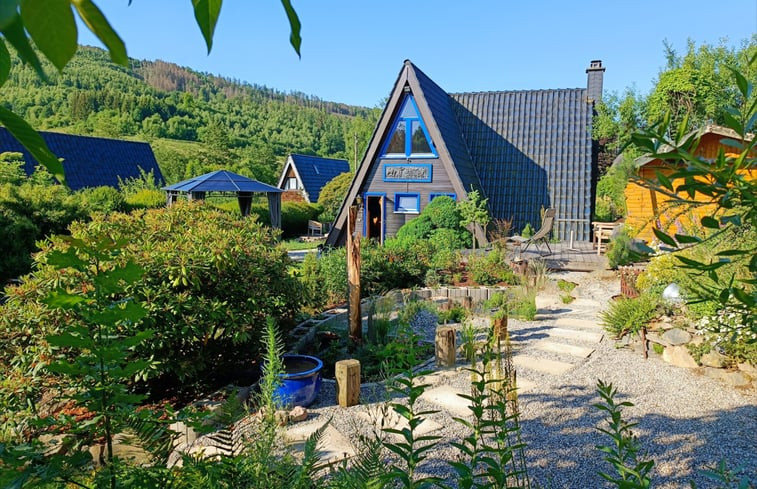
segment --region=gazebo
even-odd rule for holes
[[[203,200],[208,193],[225,196],[236,196],[243,216],[249,215],[251,207],[253,193],[265,193],[268,199],[271,225],[275,229],[281,227],[281,196],[282,190],[273,186],[224,170],[219,170],[196,177],[162,188],[167,194],[167,205],[170,206],[178,200],[179,195],[186,194],[188,200]]]

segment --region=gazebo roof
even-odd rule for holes
[[[281,189],[225,170],[219,170],[195,177],[191,178],[169,186],[163,187],[163,190],[179,192],[243,192],[266,193],[279,193],[283,192]]]

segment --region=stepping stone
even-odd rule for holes
[[[319,459],[323,462],[337,462],[344,459],[352,457],[356,454],[354,448],[348,439],[332,426],[328,426],[325,430],[320,440],[317,445]],[[326,421],[318,423],[312,423],[302,426],[296,425],[286,431],[285,438],[290,447],[299,452],[303,451],[306,440],[313,432],[324,425]]]
[[[518,393],[522,393],[531,390],[536,387],[537,384],[534,382],[526,379],[516,378],[517,390]]]
[[[544,340],[534,343],[534,348],[544,351],[575,356],[581,358],[588,358],[595,349],[555,342]]]
[[[443,410],[456,417],[467,417],[473,415],[469,408],[469,401],[458,396],[458,394],[464,394],[469,395],[469,392],[464,392],[456,390],[449,386],[445,385],[425,391],[420,398],[437,405]]]
[[[583,319],[562,317],[563,318],[559,318],[554,322],[555,326],[582,328],[594,329],[601,328],[597,321],[593,320],[587,320]]]
[[[594,300],[585,298],[577,298],[568,305],[577,308],[585,308],[594,310],[598,312],[599,310],[603,309],[605,305]]]
[[[544,332],[549,336],[552,336],[571,339],[579,341],[598,343],[602,338],[604,333],[558,328],[550,328]]]
[[[516,367],[521,367],[549,374],[560,375],[566,372],[574,367],[574,365],[566,362],[557,361],[534,357],[532,356],[525,355],[521,356],[515,356],[513,360]]]
[[[406,418],[403,417],[393,409],[389,408],[388,412],[384,420],[384,428],[388,428],[400,430],[408,428],[409,430],[409,424]],[[424,421],[417,427],[415,432],[416,436],[422,436],[444,428],[442,425],[426,417],[425,417]],[[366,422],[376,426],[378,420],[373,417],[367,412],[357,412],[358,417],[363,418]],[[391,434],[391,436],[401,438],[401,435]]]

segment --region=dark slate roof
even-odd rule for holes
[[[136,178],[140,177],[140,168],[146,172],[152,171],[159,185],[165,182],[151,148],[148,143],[74,135],[42,131],[40,134],[54,154],[62,159],[67,182],[72,191],[87,187],[105,186],[118,187],[118,179]],[[27,174],[31,175],[38,163],[9,132],[6,128],[0,126],[0,152],[22,152],[25,162],[24,168]]]
[[[281,189],[274,187],[235,173],[224,170],[219,170],[186,180],[169,186],[163,187],[163,190],[169,190],[181,192],[239,192],[270,193],[281,193]]]
[[[482,188],[468,148],[464,139],[453,107],[456,103],[445,91],[434,82],[422,71],[410,62],[405,61],[411,65],[433,117],[452,159],[465,191]]]
[[[492,213],[495,217],[513,220],[513,229],[518,233],[528,221],[538,230],[541,220],[539,214],[540,208],[555,207],[557,215],[555,233],[566,240],[570,229],[576,230],[575,240],[588,240],[592,206],[592,146],[591,129],[593,105],[587,101],[587,89],[571,89],[488,92],[453,94],[455,113]]]
[[[350,170],[348,160],[325,158],[321,157],[296,154],[290,154],[291,158],[305,190],[311,203],[317,202],[322,188],[327,183],[337,176]]]

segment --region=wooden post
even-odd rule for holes
[[[464,308],[468,311],[471,311],[473,308],[473,298],[470,296],[464,296],[462,300],[462,304]]]
[[[503,342],[507,339],[508,331],[508,316],[504,315],[503,317],[498,317],[493,320],[494,337]]]
[[[335,375],[337,387],[337,401],[340,407],[349,407],[358,404],[360,391],[360,362],[355,359],[348,359],[336,362],[335,367]]]
[[[435,341],[436,366],[449,367],[454,366],[456,362],[456,339],[455,330],[453,327],[445,326],[438,326],[436,330]]]
[[[361,288],[360,283],[360,269],[361,265],[360,246],[360,236],[355,229],[355,225],[359,207],[353,204],[349,209],[347,236],[347,263],[348,285],[349,289],[348,293],[349,325],[349,335],[353,344],[357,344],[361,343],[362,337],[362,319],[360,303]]]

